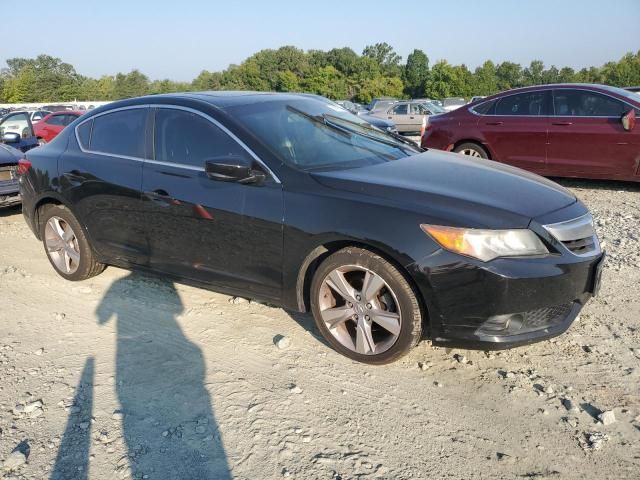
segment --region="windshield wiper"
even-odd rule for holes
[[[395,143],[380,137],[379,135],[386,135],[390,136],[395,140],[420,151],[424,151],[421,147],[414,142],[401,136],[399,134],[387,131],[383,131],[367,124],[363,124],[330,114],[322,114],[325,119],[330,118],[332,122],[338,123],[343,122],[374,133],[375,135],[375,139],[383,143],[393,146],[397,146]],[[367,137],[368,139],[373,137],[354,130],[350,128],[348,130]]]
[[[404,151],[403,146],[398,139],[394,141],[383,138],[384,132],[368,125],[364,125],[359,123],[344,119],[340,117],[328,114],[324,114],[315,116],[288,105],[287,109],[312,121],[326,126],[344,135],[357,135],[398,149]],[[420,151],[421,149],[415,145],[415,143],[402,138],[402,143],[409,145],[412,149]],[[373,134],[366,133],[349,126],[352,125],[367,131],[371,131]],[[344,121],[347,125],[340,124]]]

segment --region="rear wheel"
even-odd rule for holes
[[[487,151],[483,147],[478,144],[469,142],[458,145],[454,150],[454,152],[473,157],[488,159],[489,157]]]
[[[350,358],[364,363],[381,364],[392,362],[407,353],[419,341],[422,331],[422,316],[417,298],[412,288],[396,267],[375,253],[360,248],[348,247],[329,256],[319,267],[314,276],[311,287],[311,306],[316,324],[325,338],[337,351]]]
[[[45,250],[51,264],[59,275],[68,280],[74,281],[85,280],[102,272],[105,267],[102,263],[97,262],[82,228],[75,216],[65,207],[61,205],[45,205],[40,213],[41,235]]]

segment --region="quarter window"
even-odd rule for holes
[[[235,154],[240,155],[244,154],[243,148],[225,132],[209,121],[197,114],[180,110],[161,108],[156,112],[155,121],[155,137],[154,144],[156,160],[167,162],[199,167],[203,167],[206,160]]]
[[[495,113],[497,115],[522,116],[538,116],[547,114],[546,109],[545,92],[527,92],[503,97],[498,100]]]
[[[145,158],[145,130],[147,111],[146,107],[113,112],[94,118],[93,132],[91,138],[90,149],[95,152],[139,158]]]
[[[91,131],[93,123],[93,119],[83,123],[77,127],[77,134],[82,148],[87,149],[89,148]]]
[[[585,90],[554,90],[554,107],[556,116],[580,116],[609,117],[622,116],[628,109],[624,103],[611,97],[594,92]]]

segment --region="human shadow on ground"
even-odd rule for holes
[[[173,283],[135,273],[130,274],[112,283],[96,310],[99,323],[104,324],[114,317],[117,323],[116,390],[121,407],[123,435],[128,449],[129,465],[134,478],[185,479],[231,479],[223,444],[215,419],[209,394],[205,386],[205,362],[201,350],[184,336],[176,318],[184,308]]]
[[[90,357],[86,361],[76,391],[72,405],[69,409],[70,414],[50,477],[51,480],[61,480],[65,479],[84,480],[88,479],[89,461],[89,452],[91,441],[91,424],[93,401],[93,384],[95,364],[94,358]]]

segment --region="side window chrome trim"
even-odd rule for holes
[[[266,170],[276,183],[281,184],[280,180],[274,172],[267,166],[265,162],[260,159],[256,153],[226,127],[214,118],[198,110],[188,107],[166,104],[150,104],[150,108],[179,110],[192,113],[200,116],[216,126],[243,148],[252,158]],[[160,162],[154,159],[153,162],[159,162],[159,164],[163,164],[176,165],[169,162]],[[187,168],[203,171],[205,170],[199,167],[189,167]]]
[[[135,157],[122,155],[99,151],[88,149],[83,146],[79,136],[78,130],[80,126],[101,116],[120,111],[138,109],[148,109],[149,105],[134,105],[114,109],[99,113],[88,118],[79,123],[74,129],[76,140],[81,151],[85,153],[108,156],[137,161],[144,162],[146,159],[139,157]],[[93,134],[93,123],[92,125],[90,136],[90,140],[92,140]]]
[[[83,124],[101,116],[120,111],[134,109],[164,108],[169,109],[186,111],[201,116],[219,128],[239,145],[255,160],[267,171],[276,183],[281,184],[281,182],[277,175],[240,139],[221,123],[210,116],[198,110],[189,107],[167,104],[146,104],[140,105],[127,106],[109,110],[90,117],[82,121],[75,127],[74,131],[79,148],[84,153],[103,155],[142,162],[146,162],[159,165],[163,165],[195,171],[200,171],[204,172],[204,168],[169,162],[158,161],[154,159],[149,159],[120,155],[104,152],[96,151],[84,148],[80,140],[78,129]],[[94,133],[92,128],[91,136]]]
[[[632,109],[636,109],[640,108],[632,105],[625,100],[623,100],[607,93],[582,87],[570,88],[553,88],[553,84],[549,84],[547,88],[536,90],[532,90],[528,92],[516,92],[483,102],[468,108],[467,110],[474,115],[482,117],[564,117],[587,118],[608,118],[619,119],[619,116],[586,116],[564,115],[556,115],[555,110],[554,91],[571,90],[579,90],[603,95],[620,102]],[[552,97],[552,106],[554,110],[553,114],[543,115],[491,115],[478,113],[473,109],[475,108],[492,101],[496,102],[503,98],[504,98],[522,93],[531,93],[545,92],[549,91]]]

